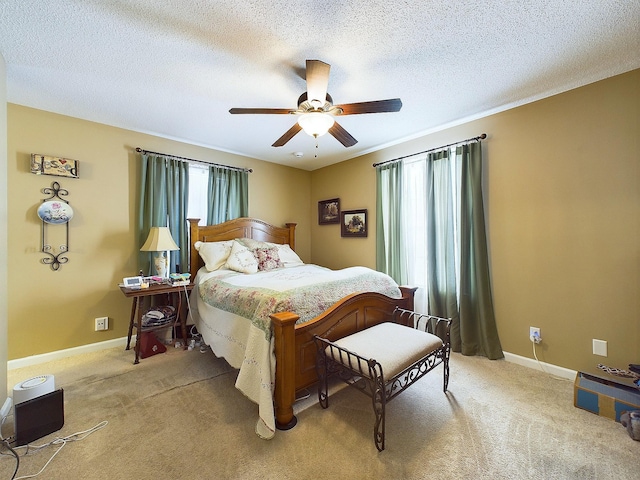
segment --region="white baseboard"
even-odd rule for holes
[[[103,350],[116,347],[126,347],[127,337],[119,338],[62,350],[11,360],[7,362],[7,370],[11,370],[23,367],[37,365],[50,361],[77,355],[87,353]]]
[[[93,352],[116,347],[125,347],[127,338],[125,337],[115,339],[52,352],[11,360],[7,362],[7,369],[11,370],[23,367],[35,365],[58,359],[64,358],[85,353]],[[570,380],[574,380],[578,372],[566,368],[543,362],[539,362],[534,359],[529,358],[507,352],[503,352],[506,361],[541,371],[563,378]]]
[[[543,362],[538,362],[537,360],[506,352],[503,352],[506,361],[544,372],[552,375],[574,381],[578,372],[566,368]]]

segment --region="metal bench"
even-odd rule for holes
[[[447,390],[449,375],[450,341],[450,330],[451,320],[396,308],[390,321],[379,324],[333,341],[316,335],[314,339],[318,350],[316,364],[316,368],[319,380],[318,387],[319,402],[322,408],[328,408],[328,378],[336,374],[348,384],[357,388],[371,398],[375,415],[374,434],[375,445],[380,452],[385,449],[385,415],[386,403],[440,364],[444,364],[444,379],[443,392]]]

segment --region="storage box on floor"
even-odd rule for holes
[[[624,383],[626,379],[620,378],[620,381],[615,381],[588,374],[582,372],[578,372],[574,385],[574,405],[578,407],[599,415],[612,419],[618,422],[620,421],[620,415],[625,411],[640,410],[640,390],[635,387],[632,382]]]

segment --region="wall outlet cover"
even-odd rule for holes
[[[596,355],[607,357],[608,356],[607,341],[595,339],[593,339],[592,342],[593,354]]]

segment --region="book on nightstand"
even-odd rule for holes
[[[189,285],[190,283],[190,273],[171,273],[169,278],[172,286],[176,286]]]

